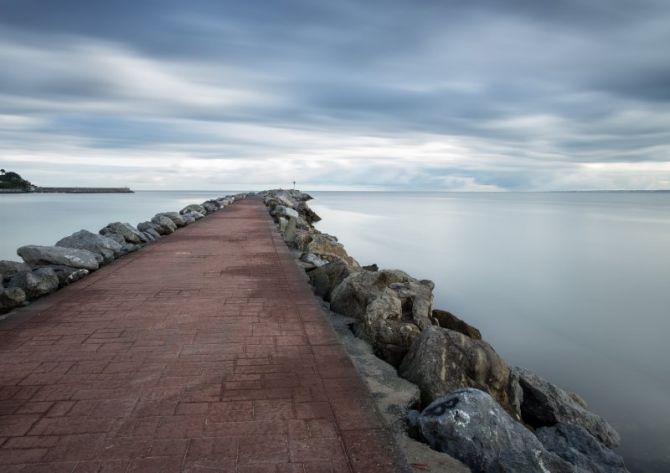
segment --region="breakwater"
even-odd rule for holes
[[[4,313],[25,305],[36,299],[51,293],[85,277],[101,267],[123,256],[133,252],[174,232],[179,228],[184,227],[245,197],[247,194],[236,194],[206,201],[201,204],[191,204],[179,211],[159,213],[136,226],[121,222],[111,222],[96,233],[83,229],[60,239],[54,246],[34,245],[26,245],[17,249],[17,253],[24,262],[0,260],[0,314]]]
[[[24,193],[68,193],[72,194],[103,193],[133,193],[134,191],[127,187],[114,188],[94,187],[35,187],[28,189],[0,189],[0,194],[5,193],[9,194]]]
[[[395,408],[406,410],[404,429],[436,449],[457,458],[477,472],[527,472],[564,471],[627,472],[622,458],[612,451],[619,444],[619,434],[603,419],[589,410],[586,403],[578,394],[571,393],[525,369],[508,365],[482,337],[478,330],[449,312],[432,307],[433,282],[416,279],[399,270],[381,270],[375,266],[362,267],[333,236],[321,233],[314,225],[320,219],[306,204],[310,196],[299,192],[277,190],[263,193],[266,204],[298,263],[306,272],[316,292],[334,313],[349,319],[348,325],[355,336],[369,344],[374,354],[394,368],[399,376],[417,387],[420,393],[417,405],[410,406],[411,395]]]
[[[618,436],[604,420],[588,411],[582,399],[525,370],[508,366],[482,338],[478,330],[452,314],[432,307],[433,282],[413,278],[405,272],[360,265],[333,236],[320,233],[314,225],[320,219],[306,204],[310,196],[299,192],[277,190],[260,193],[283,238],[318,294],[350,337],[350,343],[356,350],[362,341],[380,363],[362,374],[377,383],[396,386],[386,394],[385,413],[405,441],[411,436],[428,444],[446,458],[456,457],[464,464],[451,464],[449,471],[575,471],[626,471],[622,461],[611,449],[618,441]],[[3,295],[25,284],[24,294],[31,300],[42,296],[37,279],[53,270],[62,285],[67,285],[99,267],[156,239],[162,236],[154,225],[169,233],[197,218],[191,211],[204,215],[231,204],[223,198],[207,205],[188,206],[180,211],[157,215],[136,227],[116,222],[102,228],[98,234],[121,245],[121,252],[107,241],[96,238],[92,247],[91,236],[83,230],[63,239],[54,247],[23,247],[18,250],[28,265],[7,270],[16,272],[3,280],[10,282]],[[99,255],[87,260],[80,254],[53,248],[77,248],[86,245]],[[165,293],[174,295],[194,293],[199,288],[187,283],[184,288],[175,287]],[[234,274],[249,274],[248,266],[237,265]],[[140,286],[130,294],[143,293]],[[243,241],[246,237],[241,234],[233,237]],[[135,231],[144,234],[145,242]]]

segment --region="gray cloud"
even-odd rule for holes
[[[230,182],[248,186],[272,185],[295,179],[314,186],[484,190],[499,189],[523,190],[616,187],[664,188],[670,181],[670,75],[665,50],[670,41],[670,4],[660,0],[643,0],[534,2],[529,0],[429,1],[310,2],[306,0],[227,2],[204,0],[185,3],[177,0],[96,2],[80,0],[21,0],[0,3],[0,151],[3,167],[29,170],[33,181],[55,185],[76,166],[81,183],[113,175],[138,187],[170,187],[186,172],[195,186],[224,187]]]

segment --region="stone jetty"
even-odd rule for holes
[[[7,472],[291,472],[404,472],[404,462],[368,391],[331,328],[302,273],[296,265],[259,198],[238,198],[185,209],[186,220],[166,213],[171,222],[185,225],[177,230],[160,219],[147,227],[164,236],[151,243],[144,242],[149,236],[124,223],[107,225],[105,240],[83,233],[61,243],[76,243],[77,249],[99,256],[101,267],[74,283],[13,312],[0,325],[0,471]],[[61,264],[74,260],[75,252],[53,252],[43,249],[30,249],[30,262]],[[4,263],[5,271],[14,272],[10,279],[36,271],[25,265]],[[112,264],[104,261],[117,256]],[[197,223],[185,224],[192,217]]]
[[[276,189],[255,194],[238,194],[187,206],[177,212],[162,212],[135,226],[124,222],[111,222],[96,233],[82,229],[49,246],[26,245],[16,250],[25,262],[0,261],[0,312],[7,312],[0,328],[0,470],[26,473],[36,471],[101,472],[349,472],[427,471],[457,473],[627,473],[623,460],[613,450],[620,441],[617,432],[579,397],[524,369],[508,365],[487,342],[479,330],[450,312],[433,307],[434,282],[415,278],[403,271],[360,264],[335,237],[318,231],[319,216],[306,204],[312,197],[300,191]]]

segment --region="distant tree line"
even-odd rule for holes
[[[26,191],[32,191],[35,187],[30,182],[24,179],[17,173],[0,169],[0,189],[18,189]]]

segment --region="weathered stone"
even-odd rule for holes
[[[321,220],[321,217],[317,214],[304,202],[300,202],[296,208],[296,209],[303,219],[311,225]]]
[[[59,282],[59,287],[63,287],[81,279],[89,274],[89,270],[78,268],[73,268],[68,266],[58,265],[51,265],[47,267],[52,269],[58,278]]]
[[[59,287],[59,279],[53,270],[49,268],[39,268],[31,271],[25,271],[18,273],[11,278],[8,285],[9,288],[18,288],[23,290],[27,299],[31,300],[53,292]]]
[[[192,223],[198,220],[199,220],[205,216],[205,214],[200,212],[194,211],[189,211],[182,214],[182,215],[184,219],[188,222]]]
[[[165,235],[170,234],[177,230],[177,226],[171,219],[166,216],[161,214],[156,214],[150,221],[158,226],[157,230],[160,235]]]
[[[298,250],[302,251],[306,251],[309,244],[312,240],[312,233],[306,230],[300,229],[296,229],[295,236],[293,240],[293,244]]]
[[[433,326],[423,331],[405,357],[399,369],[400,375],[419,386],[421,390],[424,402],[431,402],[440,397],[460,388],[473,387],[486,391],[516,419],[520,419],[520,392],[516,376],[512,375],[508,366],[486,342],[472,339],[460,333],[439,327]]]
[[[321,267],[328,264],[328,262],[322,259],[317,256],[310,253],[306,253],[301,256],[300,260],[311,265],[314,269],[315,268]]]
[[[314,289],[315,294],[321,297],[326,301],[330,301],[332,290],[351,274],[351,271],[347,265],[340,261],[335,261],[322,266],[314,270],[309,272],[310,281]]]
[[[513,368],[519,379],[520,385],[523,391],[523,400],[521,406],[522,418],[527,424],[536,428],[546,426],[551,426],[558,423],[573,424],[584,428],[606,446],[611,448],[618,446],[621,437],[610,424],[599,416],[587,410],[583,404],[583,400],[579,399],[555,385],[528,370],[520,368]]]
[[[293,242],[296,236],[296,218],[280,218],[286,222],[283,226],[282,236],[285,242],[289,243]]]
[[[205,209],[208,214],[219,210],[221,206],[217,201],[213,200],[209,200],[202,203],[201,206]]]
[[[128,223],[114,222],[109,224],[100,230],[99,233],[104,236],[108,236],[111,234],[120,234],[127,243],[140,244],[146,241],[140,231]]]
[[[557,455],[567,462],[588,472],[595,473],[628,473],[622,457],[610,449],[604,446],[583,427],[559,423],[554,426],[541,428],[536,431],[536,435],[547,450]]]
[[[274,208],[273,213],[276,217],[281,217],[298,219],[300,216],[298,212],[292,208],[280,205]]]
[[[62,265],[93,270],[98,269],[99,266],[98,261],[99,255],[87,250],[70,248],[30,245],[20,247],[17,251],[18,255],[22,257],[27,264],[34,266],[40,266],[53,264],[58,265]]]
[[[0,287],[0,313],[4,313],[22,305],[26,300],[26,296],[24,291],[20,288],[4,288],[4,289]]]
[[[432,281],[418,281],[400,270],[386,270],[377,272],[362,271],[353,273],[341,282],[331,293],[331,306],[333,310],[342,314],[357,318],[359,322],[354,327],[357,335],[367,340],[373,345],[378,356],[395,366],[399,365],[407,351],[422,331],[433,324],[431,316],[432,302]]]
[[[436,309],[432,313],[433,317],[437,320],[439,326],[441,327],[459,332],[473,339],[481,340],[482,338],[480,331],[476,328],[468,324],[450,312]]]
[[[167,217],[172,220],[174,224],[178,227],[183,227],[187,225],[187,224],[183,217],[180,213],[176,212],[163,212],[157,215],[162,215]]]
[[[104,262],[109,263],[121,254],[121,245],[112,239],[107,237],[84,230],[80,230],[67,237],[60,240],[56,243],[56,246],[68,248],[84,249],[100,255]]]
[[[312,235],[312,240],[307,246],[307,252],[312,253],[328,261],[333,261],[338,260],[342,261],[354,270],[360,269],[360,265],[356,260],[349,256],[344,248],[344,246],[328,235],[319,233]]]
[[[510,417],[495,401],[490,395],[480,390],[470,388],[456,391],[436,400],[420,413],[413,411],[410,415],[410,422],[418,428],[421,434],[434,449],[447,453],[469,466],[474,473],[577,473],[573,467],[556,455],[546,450],[537,438],[521,424]]]
[[[379,270],[379,268],[377,264],[370,264],[372,265],[367,265],[362,267],[363,270],[375,272]]]
[[[196,204],[192,204],[183,208],[180,212],[182,215],[194,211],[199,213],[203,215],[204,216],[207,212],[207,210],[201,205]]]
[[[7,260],[0,260],[0,272],[4,279],[9,279],[18,272],[27,271],[31,270],[30,266],[22,262],[13,261]],[[2,280],[0,278],[0,283]]]

